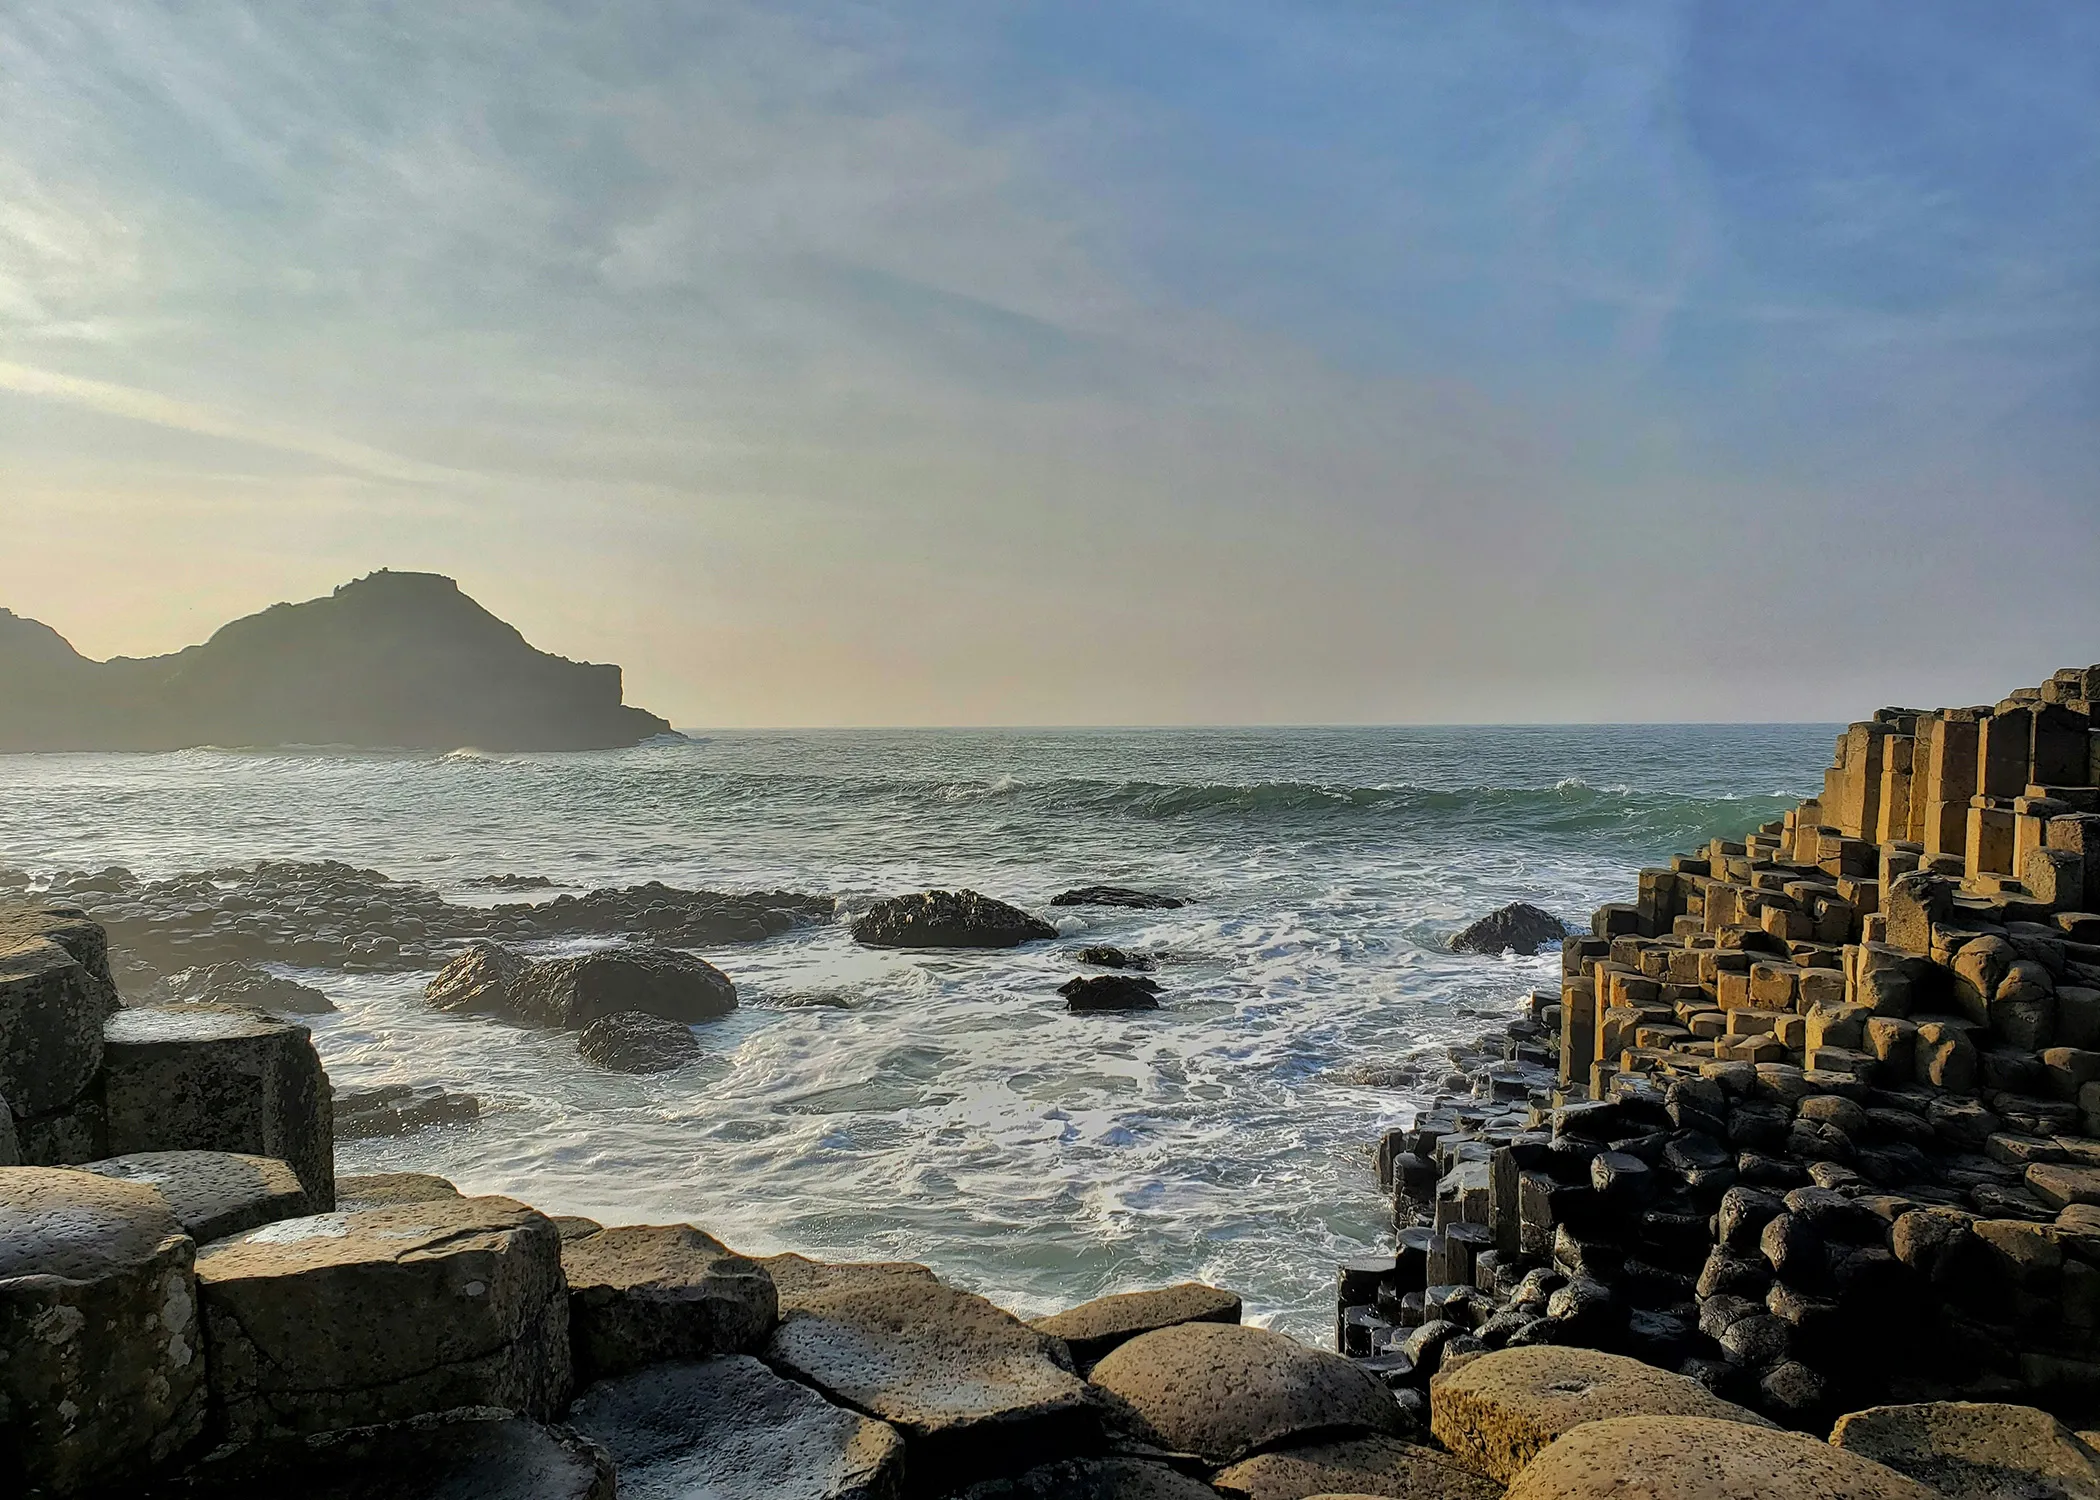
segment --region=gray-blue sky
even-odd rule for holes
[[[632,695],[686,723],[1840,717],[1890,699],[1975,700],[2100,646],[2100,9],[1885,1],[1719,4],[1123,0],[1119,3],[242,5],[18,0],[0,9],[0,450],[7,471],[0,597],[100,654],[178,647],[227,616],[382,565],[445,570],[545,646],[628,664]]]

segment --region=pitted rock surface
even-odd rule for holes
[[[623,1011],[600,1017],[584,1028],[578,1038],[578,1055],[584,1060],[615,1071],[637,1074],[671,1071],[698,1057],[700,1048],[686,1024],[641,1012]]]
[[[119,1011],[104,1025],[104,1094],[109,1155],[172,1150],[205,1150],[259,1155],[287,1161],[321,1209],[334,1206],[334,1186],[331,1090],[306,1027],[253,1009],[181,1003]]]
[[[470,1412],[432,1416],[307,1442],[266,1445],[201,1465],[196,1471],[148,1493],[146,1500],[420,1500],[615,1500],[613,1464],[601,1448],[572,1431],[499,1414]]]
[[[135,1153],[85,1164],[84,1170],[106,1177],[143,1183],[158,1191],[186,1233],[201,1244],[282,1219],[302,1217],[315,1211],[309,1195],[288,1164],[278,1159],[234,1153],[199,1151]]]
[[[442,1199],[283,1221],[208,1245],[198,1256],[199,1291],[212,1350],[210,1382],[227,1438],[240,1442],[360,1427],[463,1407],[492,1407],[544,1418],[558,1413],[569,1392],[568,1300],[556,1230],[540,1213],[507,1198]]]
[[[1018,1475],[981,1482],[961,1492],[956,1500],[1217,1500],[1217,1490],[1162,1463],[1126,1457],[1067,1459],[1036,1467]]]
[[[1133,1408],[1167,1449],[1198,1454],[1211,1464],[1229,1464],[1264,1447],[1322,1436],[1397,1434],[1402,1426],[1398,1405],[1374,1377],[1340,1356],[1315,1349],[1267,1329],[1198,1321],[1145,1333],[1113,1350],[1094,1367],[1091,1380]]]
[[[1211,1476],[1218,1491],[1237,1500],[1297,1500],[1315,1494],[1389,1497],[1393,1500],[1499,1500],[1502,1488],[1435,1449],[1389,1437],[1372,1437],[1349,1440],[1311,1443],[1256,1455]]]
[[[66,1107],[86,1090],[103,1058],[103,1022],[117,1009],[116,990],[73,950],[99,954],[100,931],[79,918],[41,908],[0,914],[0,1095],[19,1116],[38,1116]],[[93,932],[94,944],[70,930],[77,925]],[[59,939],[74,937],[71,947]]]
[[[764,1267],[690,1225],[618,1226],[563,1240],[561,1258],[570,1293],[570,1336],[579,1379],[595,1379],[670,1360],[696,1360],[751,1351],[763,1343],[775,1323],[777,1302],[771,1276]]]
[[[937,948],[971,947],[1004,948],[1056,937],[1055,927],[1013,906],[966,889],[957,891],[935,890],[879,901],[853,923],[852,934],[855,940],[869,946]]]
[[[337,1185],[337,1210],[345,1212],[461,1197],[458,1190],[450,1181],[436,1175],[404,1172],[360,1175],[340,1178]]]
[[[1490,1352],[1467,1361],[1461,1368],[1437,1374],[1430,1382],[1431,1429],[1436,1437],[1460,1462],[1505,1483],[1564,1432],[1581,1423],[1615,1416],[1672,1415],[1708,1417],[1770,1428],[1773,1424],[1755,1413],[1720,1399],[1697,1381],[1625,1357],[1582,1348],[1541,1345]]]
[[[763,1260],[775,1281],[782,1320],[761,1354],[768,1364],[816,1388],[827,1397],[887,1421],[907,1438],[912,1492],[934,1494],[983,1478],[1016,1471],[1087,1449],[1100,1439],[1100,1406],[1093,1392],[1070,1370],[1066,1348],[981,1298],[944,1286],[922,1266],[898,1264],[828,1266],[790,1255]]]
[[[1930,1489],[1885,1466],[1796,1433],[1755,1428],[1742,1423],[1701,1417],[1615,1417],[1577,1426],[1555,1441],[1517,1475],[1506,1492],[1506,1500],[1945,1500]]]
[[[618,1468],[622,1500],[671,1500],[675,1497],[705,1496],[712,1500],[894,1500],[902,1491],[905,1443],[888,1424],[831,1404],[807,1387],[779,1377],[754,1357],[728,1356],[708,1361],[663,1364],[592,1385],[577,1399],[568,1423],[605,1449]]]
[[[66,1494],[100,1484],[119,1485],[168,1460],[201,1431],[205,1410],[205,1362],[192,1269],[194,1247],[159,1194],[149,1186],[67,1169],[13,1167],[0,1169],[0,1374],[0,1415],[8,1436],[0,1446],[0,1492],[17,1493],[40,1488]]]
[[[1197,1321],[1238,1324],[1242,1318],[1242,1299],[1235,1293],[1198,1283],[1185,1283],[1174,1286],[1105,1296],[1052,1316],[1032,1321],[1031,1328],[1064,1340],[1081,1369],[1090,1368],[1110,1351],[1134,1337],[1161,1328]]]
[[[1938,1402],[1874,1407],[1840,1417],[1830,1437],[1832,1445],[1888,1466],[1957,1500],[2100,1500],[2100,1458],[2084,1439],[2048,1413],[2033,1407],[1996,1403]]]

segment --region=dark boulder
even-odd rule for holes
[[[449,963],[427,985],[426,997],[441,1009],[488,1012],[524,1024],[581,1029],[599,1018],[621,1012],[641,1012],[679,1022],[712,1019],[737,1008],[733,982],[705,961],[679,950],[654,946],[623,946],[552,961],[528,963],[500,945],[476,943]]]
[[[486,942],[474,942],[444,965],[426,986],[425,998],[439,1010],[508,1013],[512,1010],[514,987],[530,967],[529,962],[506,947]]]
[[[1055,927],[1030,914],[970,890],[935,890],[879,901],[853,924],[852,936],[868,946],[939,948],[974,947],[1005,948],[1057,936]]]
[[[1149,979],[1118,974],[1074,978],[1060,987],[1058,993],[1066,998],[1068,1010],[1075,1012],[1158,1010],[1159,984]]]
[[[1095,885],[1068,890],[1052,898],[1050,904],[1055,907],[1090,905],[1155,910],[1179,909],[1185,904],[1181,899],[1160,894],[1107,885]]]
[[[1157,968],[1157,957],[1150,955],[1136,954],[1108,945],[1091,945],[1078,950],[1074,957],[1080,963],[1109,969],[1142,972],[1150,972]]]
[[[684,1065],[698,1055],[699,1047],[687,1025],[648,1013],[627,1011],[602,1016],[585,1027],[578,1038],[578,1054],[585,1060],[615,1071],[638,1074],[668,1071]]]
[[[338,1009],[320,989],[269,973],[248,962],[228,961],[193,968],[171,977],[167,983],[168,999],[243,1006],[280,1014],[326,1014]]]
[[[1497,955],[1507,948],[1527,957],[1546,944],[1559,941],[1567,935],[1567,928],[1557,917],[1533,905],[1518,901],[1489,914],[1465,928],[1450,940],[1449,947],[1455,952]]]

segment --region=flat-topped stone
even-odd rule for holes
[[[923,1267],[906,1265],[827,1266],[788,1255],[763,1261],[775,1280],[781,1321],[761,1354],[765,1361],[836,1401],[887,1421],[905,1435],[912,1492],[932,1494],[1078,1452],[1099,1441],[1100,1408],[1092,1392],[1067,1366],[1064,1346],[981,1298],[943,1285]]]
[[[208,1245],[198,1256],[198,1284],[211,1346],[211,1389],[227,1438],[237,1442],[298,1436],[396,1421],[435,1411],[481,1406],[544,1419],[558,1413],[569,1391],[568,1301],[555,1228],[541,1214],[507,1198],[444,1199],[282,1221]]]
[[[1167,1449],[1198,1454],[1211,1464],[1229,1464],[1257,1450],[1288,1441],[1324,1436],[1398,1434],[1402,1417],[1392,1397],[1377,1380],[1347,1360],[1261,1328],[1196,1321],[1146,1333],[1115,1348],[1094,1367],[1092,1381],[1133,1408]]]
[[[61,1494],[127,1481],[167,1461],[201,1431],[205,1410],[205,1367],[192,1270],[194,1248],[159,1193],[145,1185],[65,1168],[0,1167],[0,1433],[0,1492],[16,1494],[42,1489]]]
[[[0,1094],[17,1116],[36,1116],[65,1108],[87,1089],[103,1057],[103,1023],[117,1008],[115,992],[60,939],[70,919],[42,911],[16,911],[0,920]]]
[[[807,1387],[780,1377],[755,1358],[733,1355],[706,1361],[662,1364],[589,1386],[571,1407],[568,1424],[605,1449],[618,1469],[623,1497],[704,1497],[710,1500],[894,1500],[902,1491],[905,1450],[903,1439],[887,1424],[832,1404]]]
[[[1728,1420],[1686,1416],[1609,1418],[1576,1426],[1550,1445],[1519,1473],[1506,1491],[1506,1500],[1944,1500],[1928,1488],[1884,1465],[1792,1432],[1761,1429]]]
[[[2100,1500],[2100,1455],[2051,1414],[2032,1407],[1997,1403],[1935,1402],[1870,1408],[1840,1416],[1829,1440],[1835,1446],[1893,1468],[1955,1500]]]
[[[1236,1500],[1296,1500],[1317,1494],[1387,1497],[1391,1500],[1498,1500],[1503,1488],[1433,1448],[1383,1435],[1328,1442],[1315,1442],[1260,1454],[1212,1474],[1215,1490]]]
[[[984,1481],[961,1492],[955,1500],[1217,1500],[1217,1490],[1160,1462],[1128,1457],[1068,1458],[1043,1465],[1013,1476]]]
[[[614,1466],[601,1448],[572,1431],[498,1413],[447,1413],[303,1442],[268,1445],[202,1464],[195,1471],[147,1493],[145,1500],[437,1500],[616,1500]]]
[[[315,1211],[310,1196],[288,1164],[279,1159],[236,1153],[201,1151],[168,1151],[131,1154],[85,1164],[82,1169],[102,1176],[150,1185],[165,1199],[184,1232],[200,1244],[283,1219],[301,1217]]]
[[[617,1226],[562,1240],[561,1258],[570,1293],[570,1338],[579,1380],[587,1381],[670,1360],[696,1360],[747,1352],[763,1343],[776,1321],[776,1296],[769,1272],[691,1225],[667,1226]]]
[[[344,1212],[461,1197],[458,1190],[449,1180],[430,1174],[401,1172],[348,1176],[337,1180],[337,1209]]]
[[[288,1162],[320,1209],[334,1205],[332,1114],[329,1083],[305,1026],[249,1008],[182,1003],[119,1011],[104,1026],[103,1090],[110,1156],[177,1150],[223,1151],[271,1157]]]
[[[1494,1351],[1466,1361],[1461,1368],[1439,1372],[1430,1382],[1431,1431],[1459,1461],[1505,1484],[1561,1434],[1583,1423],[1610,1417],[1680,1415],[1731,1420],[1769,1429],[1773,1424],[1763,1417],[1714,1395],[1698,1381],[1632,1359],[1586,1348],[1539,1345]]]
[[[1111,1350],[1135,1336],[1165,1327],[1196,1321],[1239,1323],[1242,1315],[1242,1300],[1237,1294],[1198,1283],[1183,1283],[1174,1286],[1105,1296],[1030,1323],[1038,1331],[1064,1340],[1081,1369],[1088,1369]]]

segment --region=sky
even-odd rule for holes
[[[261,4],[0,0],[0,604],[48,622],[91,656],[177,650],[230,618],[385,567],[443,572],[546,650],[625,665],[629,698],[687,725],[1851,720],[1879,705],[1987,702],[2060,666],[2100,661],[2100,5],[1929,0],[1466,0],[904,0]]]

